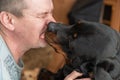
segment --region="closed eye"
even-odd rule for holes
[[[51,15],[52,17],[52,12],[42,12],[44,13],[39,13],[37,14],[37,18],[45,18],[49,16],[47,15]]]

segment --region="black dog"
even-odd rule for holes
[[[55,23],[53,22],[49,23],[49,25],[46,34],[46,40],[50,45],[56,49],[57,48],[53,45],[57,45],[66,53],[69,60],[69,61],[58,73],[53,75],[54,79],[51,80],[64,80],[65,77],[74,70],[81,72],[84,74],[82,77],[89,77],[93,80],[120,80],[120,41],[120,37],[119,33],[112,29],[110,27],[103,24],[92,22],[82,21],[72,25],[70,25],[70,26],[59,23]],[[81,78],[80,76],[79,78]]]

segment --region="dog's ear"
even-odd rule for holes
[[[78,36],[83,35],[85,36],[86,34],[86,36],[90,35],[95,34],[97,28],[96,27],[94,24],[95,23],[85,21],[82,21],[78,22],[76,24],[72,25],[70,32],[71,30],[71,34],[75,35],[73,36],[80,35]]]

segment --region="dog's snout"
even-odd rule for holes
[[[50,22],[48,25],[47,31],[52,32],[56,31],[55,30],[55,26],[57,24],[54,22]]]

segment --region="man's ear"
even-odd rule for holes
[[[0,20],[2,25],[9,30],[13,31],[15,28],[13,24],[14,24],[14,19],[13,15],[8,12],[3,11],[1,12],[0,13]]]

